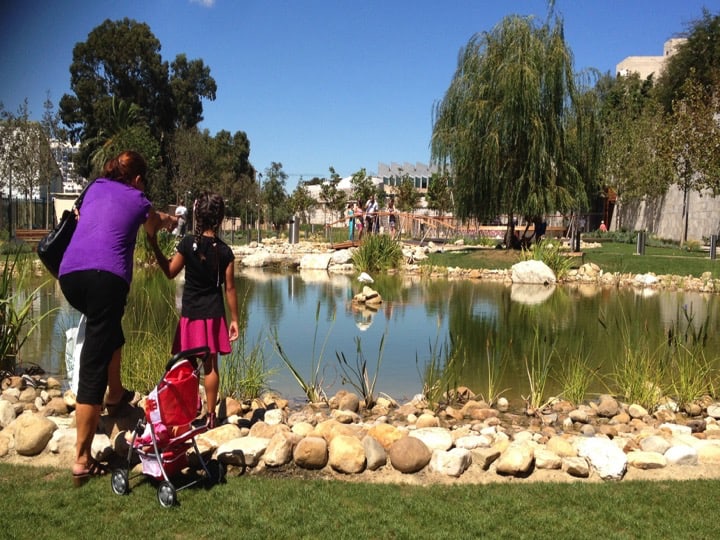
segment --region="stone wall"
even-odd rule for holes
[[[676,186],[672,186],[667,194],[640,203],[618,204],[614,213],[611,229],[644,230],[661,238],[670,239],[678,241],[682,240],[684,227],[683,206],[683,194]],[[712,196],[709,192],[705,192],[701,195],[694,191],[689,194],[688,240],[707,241],[712,234],[720,235],[720,199]]]

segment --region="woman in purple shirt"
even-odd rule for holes
[[[125,151],[105,164],[102,174],[87,190],[79,214],[76,230],[60,265],[59,281],[63,294],[71,305],[86,316],[85,340],[81,352],[76,411],[77,436],[73,480],[76,485],[82,485],[89,477],[104,474],[107,470],[91,456],[92,441],[98,425],[106,389],[108,393],[106,403],[109,412],[122,402],[131,400],[134,393],[122,387],[120,374],[121,350],[125,342],[122,326],[122,319],[132,278],[134,249],[139,228],[143,224],[148,234],[154,234],[162,227],[171,230],[175,223],[175,218],[155,211],[145,195],[147,168],[144,158],[136,152]]]

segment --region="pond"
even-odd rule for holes
[[[381,359],[375,390],[402,401],[422,391],[427,366],[453,359],[452,380],[486,396],[491,390],[489,382],[513,402],[530,393],[529,370],[538,354],[551,357],[545,395],[555,395],[563,391],[562,372],[567,363],[581,359],[594,375],[588,392],[614,392],[613,376],[628,358],[628,349],[655,350],[667,343],[669,333],[693,335],[718,326],[718,296],[700,293],[617,289],[592,286],[524,286],[468,280],[426,279],[396,275],[377,275],[372,286],[384,300],[377,312],[351,301],[363,286],[356,277],[313,271],[287,273],[245,269],[237,274],[238,301],[247,348],[257,344],[263,348],[267,366],[276,370],[269,381],[272,389],[291,399],[302,397],[302,391],[272,346],[273,330],[290,360],[306,381],[310,379],[313,363],[319,363],[322,386],[329,396],[341,388],[352,389],[343,378],[336,355],[342,354],[354,367],[359,343],[371,377],[375,374],[377,359]],[[50,374],[64,376],[65,331],[77,323],[78,316],[65,301],[56,282],[49,281],[34,304],[36,314],[59,308],[41,322],[22,350],[22,360],[39,364]],[[157,275],[137,272],[132,293],[157,290],[160,297],[170,287],[175,299],[158,299],[167,318],[175,318],[183,282],[156,285]],[[705,351],[718,351],[720,337],[712,330],[705,337]],[[132,333],[132,319],[125,316],[126,335]],[[169,353],[172,335],[167,336]]]

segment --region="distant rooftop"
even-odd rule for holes
[[[679,46],[685,42],[686,38],[674,38],[667,40],[664,44],[662,56],[629,56],[616,65],[616,74],[626,76],[632,73],[638,73],[641,79],[645,79],[653,73],[656,79],[659,77],[668,58],[677,52]]]

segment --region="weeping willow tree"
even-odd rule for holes
[[[513,233],[514,215],[537,216],[553,212],[587,208],[587,185],[595,176],[596,162],[587,151],[580,152],[575,137],[583,136],[583,144],[598,144],[593,121],[587,121],[586,107],[581,107],[572,69],[572,55],[564,40],[562,20],[558,18],[537,26],[531,18],[509,16],[502,20],[492,31],[476,34],[460,52],[456,73],[442,101],[436,104],[433,111],[432,158],[438,165],[452,171],[457,217],[487,220],[505,213],[509,218],[509,234]]]

